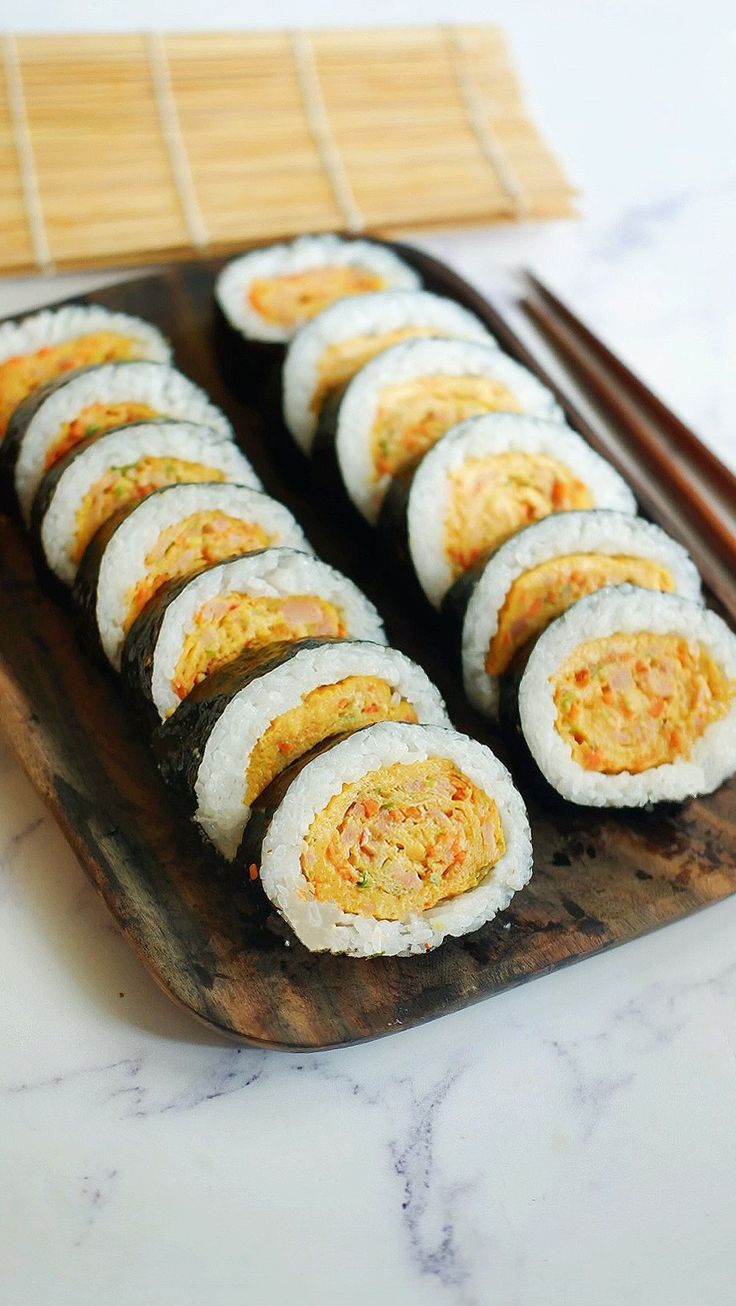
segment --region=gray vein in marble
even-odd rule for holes
[[[436,1115],[462,1072],[460,1068],[448,1073],[425,1094],[418,1097],[411,1093],[409,1125],[401,1137],[392,1139],[389,1144],[395,1172],[401,1182],[403,1194],[401,1208],[411,1256],[422,1275],[434,1277],[446,1288],[463,1289],[469,1282],[471,1267],[461,1248],[455,1225],[455,1213],[460,1197],[472,1191],[474,1185],[469,1180],[462,1183],[443,1182],[438,1178],[434,1147]],[[471,1301],[464,1292],[455,1299],[466,1302]]]
[[[634,252],[650,247],[656,239],[658,229],[663,225],[673,223],[693,207],[716,198],[726,198],[733,194],[736,187],[736,177],[729,176],[721,182],[704,186],[694,186],[664,195],[653,201],[624,208],[613,224],[607,224],[602,235],[592,243],[590,253],[608,263],[622,259]]]
[[[80,1194],[83,1211],[83,1226],[74,1243],[77,1248],[85,1242],[90,1230],[109,1203],[118,1175],[118,1168],[106,1168],[82,1176],[80,1182]]]
[[[0,846],[0,864],[10,865],[17,852],[30,837],[40,828],[49,822],[51,818],[48,814],[43,814],[30,819],[18,830],[9,835]]]

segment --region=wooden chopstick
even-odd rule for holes
[[[683,507],[701,517],[725,549],[732,550],[736,560],[736,536],[693,483],[692,469],[672,460],[656,426],[643,420],[635,404],[626,391],[620,388],[617,379],[608,372],[606,366],[579,341],[573,331],[557,319],[553,311],[537,300],[531,298],[525,305],[529,314],[542,328],[565,360],[571,364],[586,387],[607,406],[624,427],[624,436],[645,454],[665,483],[669,483],[683,499]],[[724,474],[728,470],[719,463]]]
[[[537,279],[529,276],[532,293],[521,304],[575,380],[592,399],[596,408],[628,456],[628,466],[609,448],[605,453],[627,476],[644,507],[688,547],[711,589],[736,620],[736,534],[726,519],[736,520],[736,479],[730,471],[588,330],[564,307]],[[609,370],[608,356],[618,365]],[[635,384],[629,389],[629,376]]]
[[[533,273],[525,269],[525,276],[538,298],[548,305],[559,319],[585,344],[591,353],[618,383],[620,391],[625,392],[657,426],[675,449],[697,464],[712,483],[719,496],[727,498],[732,508],[736,512],[736,476],[649,388]]]

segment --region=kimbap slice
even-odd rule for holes
[[[228,438],[234,438],[230,422],[201,389],[174,368],[164,364],[147,362],[121,362],[93,367],[57,381],[35,392],[13,414],[0,453],[26,523],[29,523],[33,498],[44,475],[82,441],[98,436],[116,427],[155,420],[181,420],[207,427]]]
[[[498,710],[500,679],[507,673],[515,657],[553,621],[579,599],[606,586],[630,583],[645,589],[676,593],[693,602],[701,602],[700,575],[683,547],[655,525],[630,515],[608,510],[579,511],[552,515],[510,537],[482,566],[459,581],[447,597],[447,606],[464,606],[461,643],[463,679],[466,694],[473,705],[490,716]]]
[[[636,513],[636,500],[623,478],[578,435],[561,423],[513,413],[491,413],[469,418],[450,431],[431,448],[414,471],[393,480],[383,504],[380,527],[407,557],[428,600],[438,608],[449,586],[516,531],[551,514],[578,509],[607,508],[631,514]]]
[[[155,734],[154,747],[165,778],[183,788],[194,809],[194,820],[227,859],[235,857],[255,799],[294,761],[328,738],[349,733],[384,720],[450,725],[438,691],[421,668],[396,650],[369,642],[334,640],[330,642],[308,640],[290,644],[279,643],[245,653],[208,678]]]
[[[94,535],[83,556],[74,585],[74,600],[112,665],[118,670],[124,638],[139,614],[164,585],[189,576],[204,567],[232,557],[283,545],[309,553],[312,549],[298,524],[285,506],[260,491],[232,483],[173,484],[151,494],[128,509],[115,514]]]
[[[76,448],[45,475],[35,496],[32,511],[32,528],[37,535],[47,567],[61,581],[71,586],[83,554],[96,532],[113,514],[167,485],[190,482],[234,482],[259,489],[260,484],[249,462],[230,439],[210,430],[187,422],[153,422],[119,428]]]
[[[150,323],[126,314],[111,311],[99,305],[71,304],[52,309],[45,309],[22,319],[0,323],[0,441],[4,437],[11,414],[35,389],[75,369],[116,360],[144,360],[169,363],[171,355],[170,347],[160,332]]]
[[[713,791],[736,770],[736,637],[716,614],[677,594],[653,592],[629,585],[605,588],[581,600],[550,624],[534,646],[518,686],[518,716],[521,733],[532,758],[545,780],[565,799],[584,806],[639,807],[663,801],[680,801]]]
[[[231,328],[246,340],[285,345],[298,329],[334,302],[345,297],[392,289],[418,289],[421,277],[388,246],[365,240],[351,240],[332,233],[300,236],[293,240],[253,250],[229,261],[218,275],[215,290],[218,305]]]
[[[419,954],[437,947],[446,937],[468,934],[493,919],[528,881],[532,871],[531,835],[524,804],[505,767],[486,746],[454,731],[431,725],[384,722],[369,727],[305,757],[287,770],[256,800],[239,855],[244,873],[260,880],[265,893],[307,949],[361,956]]]
[[[364,517],[374,523],[391,480],[412,468],[446,432],[468,418],[488,412],[511,411],[562,422],[563,415],[550,391],[535,376],[495,346],[462,340],[428,339],[404,342],[386,350],[360,370],[348,384],[338,405],[328,411],[341,479],[350,498]]]
[[[329,395],[340,389],[368,362],[387,348],[409,338],[438,336],[476,340],[492,345],[496,342],[479,319],[455,301],[424,291],[394,290],[373,293],[341,300],[323,311],[297,333],[287,349],[282,376],[284,421],[293,438],[305,453],[311,450],[321,408]]]
[[[354,638],[386,643],[383,625],[375,608],[352,581],[321,560],[290,548],[273,548],[214,565],[177,584],[163,588],[132,625],[123,647],[122,668],[125,681],[137,700],[153,704],[160,719],[170,716],[202,681],[245,650],[261,648],[271,643],[312,638]]]

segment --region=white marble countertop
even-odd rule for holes
[[[0,926],[2,1041],[0,1067],[0,1300],[7,1306],[280,1306],[288,1301],[304,1306],[578,1306],[731,1306],[735,1292],[734,1177],[736,1170],[736,899],[649,937],[420,1029],[374,1044],[321,1055],[295,1056],[232,1048],[209,1037],[162,996],[126,946],[6,746],[0,752]],[[532,262],[722,455],[736,465],[736,309],[733,55],[736,29],[726,4],[542,3],[508,1],[491,7],[509,29],[537,110],[583,192],[581,221],[426,238],[422,241],[486,289],[520,262]],[[18,311],[62,290],[37,282],[0,282],[0,313]],[[55,4],[52,25],[100,26],[77,4]],[[206,12],[213,23],[247,21],[232,5],[214,4]],[[338,20],[337,5],[315,4],[308,21]],[[295,21],[296,6],[275,4],[269,22]],[[171,20],[184,27],[195,5],[179,3]],[[413,17],[447,13],[447,6],[413,6]],[[130,21],[145,22],[143,4],[133,5]]]

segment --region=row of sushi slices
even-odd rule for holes
[[[176,786],[203,834],[265,892],[307,948],[359,955],[422,953],[491,919],[531,875],[531,841],[524,805],[506,770],[488,749],[453,730],[439,693],[421,668],[388,644],[379,613],[351,581],[317,557],[288,508],[265,494],[227,419],[206,394],[172,366],[169,347],[158,331],[145,322],[95,306],[71,305],[0,325],[0,457],[4,495],[30,531],[42,571],[60,594],[70,594],[87,648],[112,666],[151,729],[154,751],[165,779]]]
[[[463,684],[473,706],[492,718],[501,715],[537,772],[564,798],[587,806],[639,806],[711,792],[736,769],[736,641],[725,624],[703,606],[699,575],[683,548],[660,529],[638,517],[633,493],[619,474],[567,425],[555,398],[537,378],[504,353],[479,319],[458,304],[422,290],[415,272],[384,248],[328,237],[302,240],[245,256],[227,266],[217,290],[221,313],[251,352],[280,350],[283,417],[292,438],[306,454],[333,460],[345,495],[409,568],[429,601],[457,629]],[[342,300],[331,294],[347,267],[341,293],[360,292]]]

